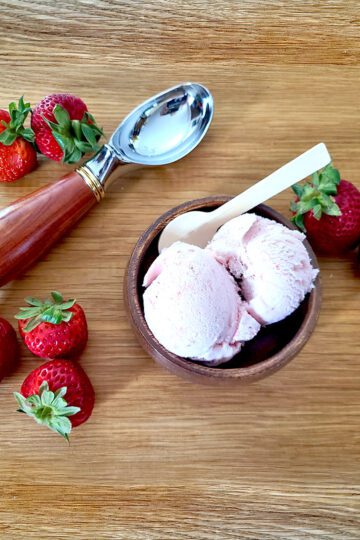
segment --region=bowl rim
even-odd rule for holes
[[[140,236],[134,247],[126,268],[124,278],[124,299],[130,321],[143,347],[153,359],[168,368],[169,362],[180,371],[184,371],[191,375],[221,379],[249,379],[254,380],[276,371],[282,367],[298,354],[308,340],[314,329],[319,315],[321,300],[321,287],[319,273],[315,280],[314,287],[310,293],[307,312],[298,330],[291,340],[279,351],[267,358],[249,366],[221,369],[215,366],[208,366],[174,354],[161,345],[150,330],[146,322],[137,289],[138,276],[145,254],[156,237],[166,225],[174,216],[196,209],[201,209],[223,204],[233,197],[226,195],[216,195],[187,201],[170,209],[156,219]],[[271,215],[270,219],[277,221],[293,230],[298,230],[287,218],[268,205],[260,204],[249,211],[256,213],[256,209]],[[316,257],[306,238],[304,244],[309,254],[313,268],[320,269]],[[148,341],[150,334],[152,342]],[[140,316],[137,320],[136,313]]]

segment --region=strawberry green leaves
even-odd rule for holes
[[[294,215],[292,220],[298,228],[305,231],[304,221],[303,217],[307,212],[311,211],[316,219],[320,220],[323,213],[333,216],[340,216],[341,212],[333,197],[337,192],[337,187],[340,182],[340,172],[330,164],[323,169],[313,174],[310,182],[303,184],[296,184],[291,187],[299,200],[291,203],[290,208]]]
[[[47,299],[43,302],[38,299],[31,297],[27,297],[25,300],[30,307],[21,307],[19,313],[14,317],[19,320],[25,320],[29,319],[27,324],[24,329],[25,334],[26,333],[30,332],[43,322],[58,325],[64,322],[69,322],[73,316],[73,314],[70,310],[76,302],[76,300],[72,299],[64,301],[63,296],[58,291],[54,291],[51,293],[52,299]]]
[[[71,422],[68,417],[77,414],[81,410],[79,407],[69,406],[64,398],[67,391],[67,387],[61,387],[55,393],[49,390],[48,382],[44,381],[40,386],[38,394],[34,394],[26,398],[18,392],[14,392],[14,396],[19,406],[18,411],[26,414],[31,417],[39,424],[47,426],[51,430],[56,432],[62,436],[68,441],[72,426]]]
[[[8,146],[12,145],[19,136],[32,143],[34,142],[34,131],[30,128],[25,128],[24,125],[26,119],[31,110],[30,103],[25,103],[23,97],[21,97],[17,105],[16,102],[11,102],[8,107],[11,121],[7,122],[2,119],[1,123],[6,129],[0,133],[0,141],[3,145]]]
[[[81,120],[71,120],[70,116],[67,110],[59,104],[54,105],[53,113],[56,122],[51,121],[43,116],[43,119],[50,128],[53,136],[59,145],[63,152],[63,161],[67,163],[77,163],[85,154],[94,152],[99,149],[98,142],[103,134],[102,129],[98,127],[93,116],[86,111]]]

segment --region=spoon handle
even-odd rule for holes
[[[95,195],[78,172],[74,171],[52,184],[44,187],[17,201],[0,211],[0,287],[25,271],[38,259],[58,240],[76,224],[96,203]]]
[[[221,225],[226,221],[246,212],[265,201],[317,171],[330,163],[331,158],[324,143],[320,143],[310,149],[252,186],[245,191],[217,209],[211,212],[211,222],[216,221]]]

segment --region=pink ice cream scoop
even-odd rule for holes
[[[205,362],[211,365],[217,365],[230,359],[240,350],[243,342],[252,339],[260,329],[260,325],[247,311],[246,304],[241,298],[235,281],[226,269],[209,252],[198,247],[180,242],[176,242],[160,254],[150,267],[145,276],[143,285],[146,289],[143,296],[145,319],[150,329],[158,341],[171,352],[183,357]]]
[[[291,230],[279,223],[256,215],[252,213],[246,213],[224,224],[214,236],[207,248],[224,267],[228,269],[235,278],[240,280],[241,294],[248,303],[250,313],[262,324],[274,323],[283,319],[292,313],[296,309],[313,286],[318,270],[313,269],[308,253],[303,243],[305,236],[297,231]]]

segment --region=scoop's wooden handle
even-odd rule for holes
[[[55,183],[44,187],[25,197],[18,200],[0,212],[0,287],[25,271],[38,259],[58,240],[70,230],[90,209],[97,202],[94,194],[79,174],[75,171],[65,176]]]

